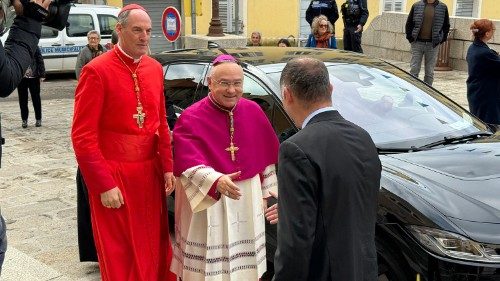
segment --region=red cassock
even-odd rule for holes
[[[84,67],[76,90],[72,138],[76,158],[88,188],[93,229],[102,277],[103,281],[120,280],[138,281],[175,280],[175,276],[170,271],[172,252],[169,236],[165,189],[163,174],[172,171],[172,158],[163,91],[163,72],[160,64],[148,56],[143,56],[139,65],[116,48],[96,58]],[[117,209],[103,207],[99,194],[118,186],[123,195],[125,204]],[[139,97],[145,112],[144,127],[140,129],[134,116],[137,112],[137,99],[131,72],[137,69],[138,82],[140,90]]]

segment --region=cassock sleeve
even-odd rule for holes
[[[159,112],[160,116],[159,117],[160,125],[158,130],[159,132],[159,152],[162,163],[163,171],[164,173],[169,172],[173,172],[173,161],[171,145],[170,130],[167,123],[167,117],[165,105],[164,89],[162,84],[161,90],[159,94],[160,94],[160,102],[159,106],[160,108]],[[161,77],[163,72],[160,66],[160,75]],[[164,80],[162,77],[160,79]]]
[[[210,195],[210,191],[214,189],[214,185],[223,174],[216,172],[212,167],[201,165],[186,170],[181,176],[180,178],[182,189],[186,194],[192,211],[195,213],[206,209],[216,203],[218,201]]]
[[[278,184],[276,174],[276,166],[277,165],[274,164],[267,166],[263,173],[262,174],[262,181],[261,185],[262,195],[263,198],[267,198],[271,196],[272,195],[268,192],[270,191],[274,191],[272,192],[277,193]]]
[[[96,194],[100,194],[117,186],[101,152],[98,145],[98,131],[99,121],[102,111],[104,99],[104,91],[101,77],[98,73],[92,66],[86,65],[83,69],[75,94],[75,101],[73,122],[71,136],[76,158],[90,193]]]
[[[312,175],[317,174],[309,160],[304,153],[298,146],[291,142],[285,140],[280,147],[278,171],[278,186],[279,190],[278,205],[278,212],[279,216],[278,225],[278,244],[275,259],[275,280],[280,281],[307,280],[309,272],[309,265],[315,233],[317,212],[317,189],[318,185],[316,180]]]

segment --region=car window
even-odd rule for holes
[[[95,27],[93,19],[91,15],[87,14],[70,14],[68,17],[68,25],[66,29],[67,35],[67,36],[72,37],[80,37],[87,36],[87,33],[92,30],[95,30]]]
[[[164,91],[166,98],[166,106],[169,116],[169,124],[172,129],[177,116],[171,115],[172,114],[178,115],[184,109],[203,97],[199,92],[204,92],[205,96],[208,91],[208,88],[201,83],[206,73],[207,65],[202,63],[198,64],[178,63],[180,64],[172,64],[164,66]]]
[[[285,135],[289,133],[293,128],[292,124],[287,118],[278,101],[278,99],[273,95],[271,91],[265,88],[260,80],[251,74],[245,72],[243,87],[243,97],[256,102],[262,109],[272,124],[275,131],[280,138],[280,140],[286,139]]]
[[[334,63],[326,63],[334,89],[332,95],[333,106],[339,111],[344,118],[362,127],[369,133],[376,144],[381,147],[407,147],[424,145],[437,139],[441,139],[445,136],[456,136],[479,131],[482,124],[466,111],[424,85],[419,85],[420,81],[414,80],[407,74],[394,68],[397,75],[375,67],[356,64]],[[271,79],[278,83],[284,63],[261,67]]]
[[[102,38],[111,38],[111,35],[114,29],[117,22],[117,18],[115,16],[104,14],[98,14],[97,16],[99,21],[100,33]]]
[[[42,25],[41,34],[41,38],[56,38],[58,35],[58,30]]]

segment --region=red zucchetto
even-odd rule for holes
[[[139,9],[144,11],[147,12],[145,8],[137,4],[130,4],[125,6],[120,10],[119,14],[121,14],[121,13],[135,9]]]

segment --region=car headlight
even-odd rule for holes
[[[412,225],[407,227],[408,229],[421,245],[423,246],[428,250],[438,255],[464,260],[480,262],[496,263],[500,262],[500,245],[484,244],[478,243],[458,234],[432,228]]]

